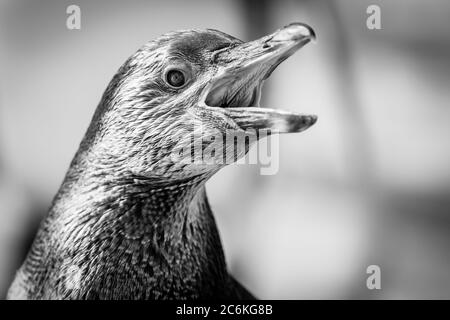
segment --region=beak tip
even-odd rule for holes
[[[314,125],[317,121],[318,117],[315,115],[293,115],[290,119],[290,124],[289,129],[284,132],[300,132],[305,130],[309,128]]]
[[[279,30],[276,34],[272,40],[276,41],[301,40],[305,39],[316,40],[316,35],[313,29],[308,25],[304,23],[295,22],[288,25]]]
[[[317,122],[318,118],[316,115],[311,115],[309,119],[309,125],[311,126],[315,124]]]

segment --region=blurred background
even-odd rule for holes
[[[445,0],[346,1],[271,1],[267,0],[201,1],[166,0],[162,1],[48,1],[0,0],[0,297],[3,297],[33,238],[37,227],[59,186],[105,88],[118,67],[143,43],[171,30],[195,28],[215,28],[246,41],[259,37],[291,22],[306,22],[315,29],[319,41],[305,47],[278,68],[265,87],[262,104],[317,114],[320,120],[313,128],[301,134],[285,135],[280,138],[279,173],[271,176],[262,176],[257,165],[228,166],[208,182],[208,193],[218,223],[231,273],[260,298],[279,299],[353,299],[450,298],[450,89],[450,2]],[[81,30],[68,30],[66,9],[71,3],[81,7]],[[381,7],[381,30],[368,30],[366,9],[371,3]],[[366,268],[373,264],[381,267],[381,290],[368,290]]]

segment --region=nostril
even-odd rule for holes
[[[272,35],[264,37],[263,45],[262,48],[265,49],[272,47],[270,43],[271,40],[272,42],[273,36]]]

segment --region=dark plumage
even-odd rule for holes
[[[261,84],[278,64],[314,37],[313,29],[301,24],[292,24],[266,37],[247,43],[215,30],[197,31],[192,30],[170,33],[146,44],[126,61],[113,78],[106,90],[46,218],[42,223],[28,256],[18,272],[9,292],[9,298],[48,299],[90,299],[253,298],[250,294],[228,274],[218,231],[205,192],[205,181],[227,163],[235,160],[234,152],[231,161],[207,163],[190,152],[192,143],[200,141],[201,151],[214,144],[218,149],[228,150],[230,145],[206,137],[266,129],[276,132],[298,132],[315,123],[315,117],[274,110],[258,108]],[[240,157],[249,149],[249,143],[232,144]],[[222,155],[216,152],[212,159],[221,159]],[[187,148],[188,152],[177,152]]]

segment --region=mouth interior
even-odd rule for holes
[[[268,58],[256,61],[240,68],[236,68],[232,71],[225,71],[225,73],[213,82],[208,92],[204,101],[207,106],[225,108],[237,108],[260,107],[261,91],[264,81],[268,79],[274,70],[285,60],[301,47],[309,41],[309,39],[301,42],[293,42],[289,45],[274,51]]]
[[[264,81],[263,79],[264,75],[260,72],[252,72],[237,76],[230,76],[219,79],[217,82],[213,84],[206,97],[205,101],[206,105],[213,107],[227,108],[246,107],[259,107],[260,103],[262,86]]]

